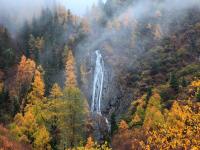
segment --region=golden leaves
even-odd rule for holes
[[[128,124],[125,122],[127,121],[121,120],[119,124],[119,128],[123,130],[129,129],[128,128]]]
[[[93,137],[88,137],[86,146],[84,147],[87,149],[92,149],[90,148],[94,147],[95,144],[92,138]]]
[[[75,62],[74,57],[71,50],[69,50],[67,59],[66,64],[66,79],[65,86],[68,87],[77,87],[76,73],[74,72],[76,72],[75,67]]]

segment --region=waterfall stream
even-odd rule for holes
[[[101,135],[102,128],[105,124],[106,125],[108,133],[110,133],[110,124],[108,120],[105,116],[103,116],[101,111],[102,95],[103,90],[104,74],[104,61],[99,49],[95,51],[96,57],[96,61],[94,73],[93,86],[92,96],[91,111],[92,114],[98,116],[97,118],[100,117],[101,119],[97,119],[97,123],[96,121],[98,127],[98,131],[97,132]],[[104,120],[102,123],[102,118]]]
[[[104,62],[101,54],[99,50],[97,50],[95,51],[96,55],[96,63],[94,75],[93,88],[92,99],[91,112],[94,113],[96,112],[97,114],[101,115],[101,108],[102,92],[103,88],[104,72]]]

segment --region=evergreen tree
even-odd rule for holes
[[[171,73],[170,78],[170,86],[177,94],[179,90],[179,83],[177,78],[174,73]]]
[[[152,95],[152,88],[150,86],[147,90],[147,94],[146,99],[148,101]]]
[[[181,81],[181,86],[183,87],[187,87],[188,84],[186,79],[183,77]]]
[[[111,116],[111,135],[113,135],[116,130],[117,132],[118,126],[116,122],[115,114],[113,113]]]
[[[29,51],[30,57],[38,63],[39,61],[39,55],[40,53],[43,49],[44,45],[44,41],[43,37],[38,37],[36,38],[31,34],[29,38],[28,45],[29,43]]]

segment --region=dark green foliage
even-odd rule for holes
[[[196,94],[196,98],[199,103],[200,101],[200,89],[199,89]]]
[[[171,88],[177,93],[178,93],[179,89],[179,83],[177,78],[174,73],[171,73],[170,76],[170,83],[169,83]]]
[[[152,95],[152,87],[148,87],[150,88],[147,88],[147,93],[146,100],[148,101]]]
[[[10,99],[8,91],[3,91],[0,95],[0,122],[4,124],[6,124],[10,122],[11,120],[12,115],[13,117],[13,105],[11,100]]]
[[[4,66],[4,68],[8,68],[12,66],[13,64],[14,66],[15,60],[15,53],[13,49],[9,48],[10,49],[5,49],[2,53],[2,57],[4,58],[2,64],[4,64],[3,68]]]
[[[13,65],[14,65],[15,61],[15,51],[11,48],[13,47],[12,42],[12,40],[6,28],[0,25],[0,63],[1,61],[0,65],[0,69],[7,69]]]
[[[160,94],[162,100],[165,101],[172,100],[176,98],[176,96],[174,95],[176,95],[175,91],[171,88],[170,89],[167,85],[167,87],[162,87],[164,88],[158,89],[160,90],[159,94]]]
[[[56,10],[44,9],[42,12],[41,16],[37,18],[33,18],[32,24],[25,24],[23,27],[22,32],[19,37],[22,41],[21,46],[26,50],[26,54],[28,57],[33,59],[43,67],[45,72],[44,78],[46,87],[46,94],[48,94],[50,89],[55,82],[64,87],[63,80],[65,80],[63,71],[65,67],[65,58],[63,58],[66,54],[66,47],[69,49],[74,50],[75,46],[80,42],[81,42],[85,35],[82,30],[83,26],[81,26],[82,22],[77,21],[75,17],[71,14],[70,10],[66,10],[63,6],[53,8]],[[42,47],[40,47],[40,41],[44,41]]]
[[[182,87],[187,87],[188,85],[188,83],[186,79],[184,78],[186,77],[182,77],[181,84]]]
[[[20,106],[18,97],[11,97],[13,98],[9,98],[11,99],[11,103],[12,109],[11,110],[13,118],[18,112],[19,114],[20,108]]]
[[[118,126],[116,121],[116,117],[114,113],[112,113],[111,118],[111,134],[112,136],[115,132],[116,130],[117,132]]]
[[[54,116],[50,121],[48,125],[49,127],[50,125],[50,127],[49,131],[50,129],[51,139],[50,144],[53,150],[57,150],[59,149],[58,145],[59,146],[61,139],[61,132],[59,126],[59,118],[56,116]]]

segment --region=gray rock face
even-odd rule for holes
[[[133,94],[129,94],[134,92],[130,91],[126,88],[121,85],[119,81],[119,77],[118,73],[114,73],[117,71],[112,68],[115,68],[105,61],[104,59],[104,65],[105,69],[104,74],[104,79],[102,95],[102,100],[101,107],[102,115],[106,117],[110,120],[111,113],[115,113],[116,117],[119,117],[120,114],[122,114],[127,111],[127,107],[128,108],[133,97]],[[93,83],[94,76],[95,62],[95,57],[96,59],[94,52],[91,52],[91,54],[85,57],[84,67],[86,71],[86,75],[80,77],[86,82],[82,83],[82,88],[88,100],[89,105],[91,106],[92,95]]]
[[[119,73],[114,73],[117,71],[112,68],[115,68],[105,61],[104,59],[104,68],[105,66],[104,73],[104,79],[102,95],[101,108],[102,116],[97,115],[93,114],[92,117],[93,127],[93,134],[95,138],[99,141],[106,137],[109,137],[108,126],[106,122],[104,117],[106,117],[110,123],[111,114],[112,116],[113,112],[118,120],[119,119],[121,114],[127,112],[127,108],[129,108],[131,101],[133,98],[133,92],[125,87],[123,87],[119,80]],[[85,81],[82,85],[82,89],[87,97],[89,105],[90,106],[91,106],[92,96],[93,84],[95,65],[95,56],[92,51],[91,55],[88,55],[85,59],[85,64],[86,75],[82,76],[81,77],[83,81]]]
[[[110,133],[108,125],[106,121],[106,118],[100,115],[96,114],[91,114],[92,124],[92,130],[91,132],[96,141],[100,142],[98,143],[103,143],[104,141],[108,141],[110,138]]]

